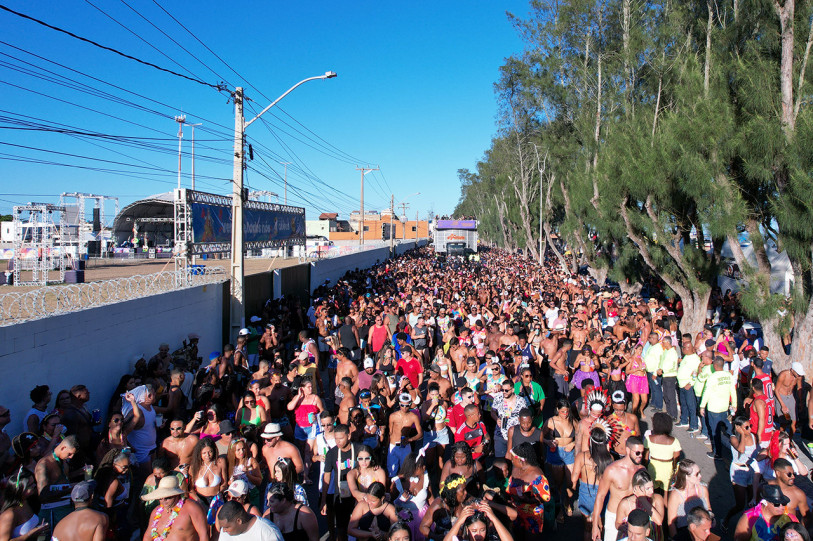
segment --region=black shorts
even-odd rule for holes
[[[326,506],[329,512],[332,512],[335,518],[336,525],[337,529],[346,531],[348,527],[350,517],[356,505],[356,500],[352,497],[346,498],[339,500],[337,496],[333,495],[328,495]]]

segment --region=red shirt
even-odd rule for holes
[[[470,428],[464,421],[455,432],[455,442],[465,441],[472,449],[472,455],[475,460],[482,456],[482,452],[475,452],[474,448],[482,444],[485,438],[486,428],[482,422],[478,422],[474,428]]]
[[[754,406],[754,403],[751,404],[750,415],[751,430],[757,437],[758,441],[763,442],[769,442],[772,438],[774,427],[774,418],[773,409],[767,401],[767,396],[763,394],[759,395],[755,395],[753,400],[761,400],[766,403],[765,412],[765,425],[762,434],[758,434],[759,426],[759,416],[757,410]]]
[[[400,372],[407,377],[415,389],[419,389],[419,383],[418,376],[422,373],[423,369],[421,362],[413,357],[408,361],[402,358],[397,361],[396,368],[396,372]]]
[[[463,406],[462,402],[453,406],[449,414],[449,425],[454,432],[460,425],[464,424],[465,420],[464,406]]]

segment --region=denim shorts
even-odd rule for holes
[[[566,451],[561,447],[557,446],[555,452],[548,449],[546,462],[553,466],[574,464],[575,460],[575,447],[570,451]]]
[[[306,427],[302,427],[298,425],[294,424],[294,436],[296,440],[301,441],[305,441],[315,439],[319,432],[319,427],[318,423],[311,426]]]

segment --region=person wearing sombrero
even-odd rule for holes
[[[165,541],[171,537],[172,541],[208,541],[209,536],[205,513],[201,506],[187,498],[184,490],[180,488],[178,478],[172,474],[161,479],[155,490],[140,497],[145,501],[158,501],[159,505],[151,512],[143,541]]]

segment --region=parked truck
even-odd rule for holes
[[[477,252],[478,236],[477,228],[478,224],[477,220],[438,220],[436,224],[433,239],[435,252],[440,254],[453,255],[464,255]]]

